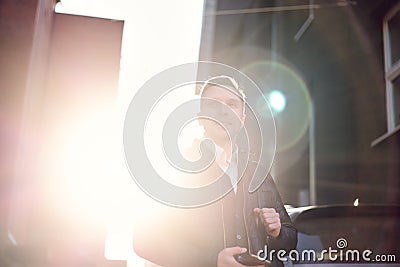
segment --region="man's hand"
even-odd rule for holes
[[[238,247],[229,247],[231,248],[226,248],[221,251],[218,255],[217,267],[246,267],[235,260],[234,255],[241,254],[246,252],[246,248]],[[258,266],[254,266],[257,267],[264,267],[264,265],[260,265]]]
[[[255,208],[254,211],[257,216],[261,221],[264,224],[267,234],[273,237],[278,237],[281,229],[281,224],[279,215],[274,208],[265,208],[259,209],[261,208]]]

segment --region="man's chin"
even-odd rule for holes
[[[205,137],[208,138],[209,138],[214,141],[217,145],[222,144],[226,144],[227,142],[231,142],[231,138],[225,130],[221,130],[223,131],[215,131],[209,134],[206,134]]]

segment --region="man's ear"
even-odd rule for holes
[[[246,115],[247,114],[242,114],[241,119],[241,128],[243,128],[245,123]]]
[[[202,114],[201,110],[200,112],[197,113],[197,121],[200,126],[204,126],[203,123],[203,119],[201,118]]]

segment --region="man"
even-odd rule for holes
[[[290,250],[295,248],[297,241],[297,232],[293,227],[271,176],[266,174],[266,178],[261,186],[254,193],[249,193],[247,189],[257,163],[249,160],[249,151],[243,150],[237,145],[240,132],[244,125],[246,117],[245,106],[245,95],[234,79],[226,76],[218,76],[209,80],[202,86],[201,93],[200,111],[198,121],[204,128],[204,137],[212,140],[215,146],[215,160],[212,165],[199,175],[193,186],[201,186],[211,183],[217,179],[221,179],[233,189],[222,198],[201,208],[187,209],[166,208],[151,219],[146,218],[144,222],[137,227],[134,239],[134,249],[138,255],[155,263],[167,267],[171,266],[176,267],[242,267],[248,265],[264,266],[262,262],[251,263],[255,258],[249,254],[259,254],[260,249],[267,247],[269,251]],[[281,262],[274,257],[271,265],[282,266]],[[214,151],[212,146],[209,150]]]

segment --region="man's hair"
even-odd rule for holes
[[[246,97],[246,96],[244,92],[239,86],[238,82],[233,78],[229,76],[223,75],[219,75],[221,76],[216,76],[212,77],[205,81],[203,85],[200,88],[199,96],[203,97],[204,93],[209,87],[214,86],[218,86],[230,89],[235,93],[236,93],[241,100],[242,100],[243,108],[243,114],[245,113]]]

